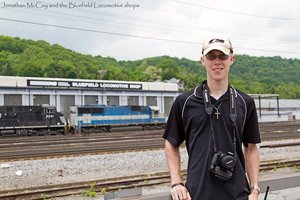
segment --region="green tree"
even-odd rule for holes
[[[156,66],[150,66],[146,67],[145,71],[142,72],[145,78],[145,81],[149,81],[152,82],[150,81],[162,80],[162,70],[159,68],[154,67]]]
[[[8,36],[0,36],[0,75],[48,77],[67,78],[98,79],[99,75],[98,70],[104,70],[107,72],[104,77],[105,80],[147,81],[164,80],[175,78],[183,80],[185,84],[185,90],[193,89],[197,85],[206,78],[205,70],[198,61],[194,61],[184,58],[165,56],[145,58],[140,60],[130,61],[117,61],[115,58],[80,54],[56,44],[51,45],[47,42],[42,40],[36,41],[10,37]],[[300,59],[286,59],[278,56],[270,57],[259,57],[244,55],[236,55],[236,60],[231,67],[230,82],[237,88],[247,93],[279,93],[281,98],[300,98],[299,90],[300,80]]]

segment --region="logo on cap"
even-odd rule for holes
[[[215,39],[210,40],[209,43],[209,44],[216,43],[224,43],[225,41],[224,40],[215,38]]]

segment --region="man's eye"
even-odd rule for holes
[[[226,60],[228,57],[228,55],[222,54],[223,55],[219,55],[219,58],[222,60]]]
[[[208,54],[207,57],[209,60],[214,60],[216,57],[216,55],[212,54]]]

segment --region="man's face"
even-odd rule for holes
[[[230,54],[229,55],[225,55],[222,51],[217,50],[213,50],[209,52],[206,55],[201,58],[201,63],[204,67],[205,66],[207,73],[207,78],[212,80],[219,81],[226,80],[228,79],[228,75],[230,68],[230,67],[233,63],[235,59],[234,55]]]

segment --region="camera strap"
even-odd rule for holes
[[[236,141],[237,125],[236,123],[237,117],[236,105],[237,101],[237,94],[235,88],[234,89],[231,85],[229,89],[230,95],[230,100],[229,98],[230,106],[230,118],[232,122],[233,131],[232,129],[233,135],[233,141],[234,155],[235,160],[236,158]]]
[[[230,86],[229,89],[229,96],[230,114],[230,118],[232,122],[233,131],[232,129],[233,137],[233,146],[234,150],[233,155],[234,153],[234,157],[236,160],[236,138],[237,126],[236,122],[237,118],[236,105],[237,93],[234,87]],[[218,152],[217,150],[213,125],[212,118],[211,116],[213,112],[213,107],[211,103],[209,90],[206,84],[204,85],[203,86],[203,96],[204,100],[205,108],[206,113],[209,115],[211,128],[211,133],[213,144],[214,152]]]

